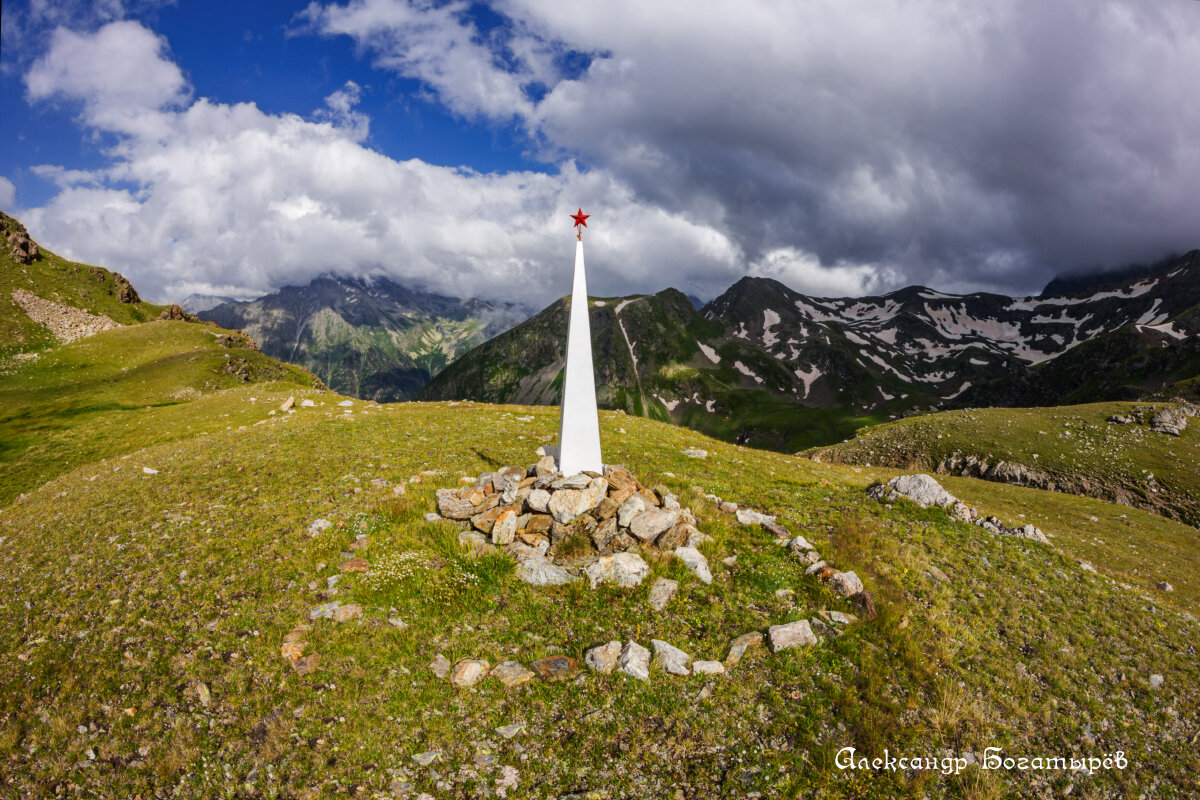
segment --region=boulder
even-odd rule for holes
[[[530,666],[542,679],[549,681],[564,680],[578,673],[579,665],[577,660],[564,655],[552,655],[532,662]]]
[[[790,623],[772,626],[768,629],[767,636],[768,646],[773,653],[799,646],[807,646],[816,644],[818,640],[812,629],[808,620],[801,620]]]
[[[516,533],[519,511],[516,507],[501,507],[491,531],[491,540],[493,544],[502,546],[512,542]]]
[[[908,498],[922,507],[935,506],[951,509],[958,500],[946,490],[931,476],[926,474],[896,476],[888,481],[880,499],[893,501],[900,497]]]
[[[724,666],[720,661],[703,660],[698,661],[693,661],[691,666],[694,674],[722,674],[726,671]]]
[[[434,658],[428,666],[437,678],[442,679],[448,675],[451,669],[451,663],[443,654],[439,653]]]
[[[563,585],[579,579],[563,568],[543,558],[524,557],[520,559],[516,571],[517,578],[531,585],[538,586],[544,586]]]
[[[685,652],[662,640],[652,638],[652,644],[654,651],[653,665],[657,666],[670,674],[684,676],[691,674],[691,657]]]
[[[591,535],[593,545],[597,551],[602,552],[609,548],[610,543],[618,534],[618,526],[615,518],[609,518],[599,523],[595,531]]]
[[[632,494],[619,504],[617,515],[618,523],[619,527],[628,528],[632,520],[638,515],[642,513],[646,510],[646,503],[640,495]]]
[[[678,582],[664,577],[659,577],[651,586],[649,597],[649,605],[656,611],[660,612],[664,610],[678,589]]]
[[[435,493],[439,512],[445,518],[460,520],[466,520],[476,513],[475,507],[465,498],[460,497],[456,489],[440,489]]]
[[[707,584],[712,584],[712,577],[707,560],[695,547],[685,546],[676,548],[673,553],[678,558],[696,575],[698,579]]]
[[[661,534],[677,524],[677,515],[674,511],[654,509],[641,512],[630,521],[629,528],[631,534],[643,542],[652,542]]]
[[[1013,529],[1012,534],[1018,537],[1035,541],[1045,544],[1050,544],[1050,541],[1042,531],[1031,524],[1027,523],[1019,528]]]
[[[624,645],[618,658],[618,667],[620,671],[642,681],[648,681],[651,654],[648,649],[631,640]]]
[[[769,515],[747,508],[738,508],[734,513],[739,524],[746,525],[752,525],[756,524],[763,525],[776,522],[776,517]]]
[[[558,523],[566,524],[596,507],[607,491],[607,481],[602,477],[597,478],[590,478],[586,488],[578,489],[563,489],[554,492],[548,505],[548,510]]]
[[[1151,419],[1150,426],[1153,431],[1175,436],[1180,436],[1188,423],[1188,416],[1176,408],[1167,408],[1155,414]]]
[[[764,635],[760,632],[754,631],[738,637],[731,642],[730,649],[724,662],[727,669],[735,666],[749,649],[762,646],[764,642]]]
[[[596,646],[587,650],[584,655],[584,661],[589,668],[602,674],[611,674],[616,667],[623,648],[619,641],[614,640],[602,645]]]
[[[588,577],[592,590],[602,584],[609,583],[628,588],[639,586],[649,573],[650,567],[638,554],[622,552],[600,558],[585,568],[584,573]]]
[[[791,552],[797,555],[816,549],[803,536],[799,535],[790,540],[787,545]]]
[[[521,685],[535,678],[535,673],[516,661],[510,660],[501,663],[491,670],[490,675],[509,687]]]
[[[655,546],[659,549],[665,551],[670,551],[677,547],[686,546],[693,532],[697,532],[697,529],[692,525],[684,523],[680,523],[673,526],[659,535],[655,542]]]
[[[488,674],[489,664],[486,660],[478,659],[466,659],[455,664],[450,674],[450,681],[454,686],[465,687],[472,686],[480,681]]]
[[[863,591],[863,585],[861,581],[854,572],[835,572],[831,579],[832,584],[837,591],[845,597],[850,597]]]

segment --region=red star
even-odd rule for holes
[[[577,212],[577,213],[570,215],[575,221],[574,227],[579,228],[580,226],[587,227],[586,219],[591,215],[583,214],[582,210],[580,207]]]

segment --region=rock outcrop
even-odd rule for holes
[[[973,507],[968,506],[949,493],[931,476],[923,474],[895,476],[885,484],[878,484],[867,489],[867,496],[882,502],[893,502],[902,498],[914,502],[923,507],[933,505],[947,509],[953,516],[962,521],[975,524],[993,533],[1031,540],[1046,544],[1050,543],[1044,532],[1029,523],[1015,528],[1008,528],[995,516],[983,516]]]

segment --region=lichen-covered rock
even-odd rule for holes
[[[478,659],[466,659],[455,664],[450,674],[450,681],[454,686],[465,687],[472,686],[480,681],[488,674],[489,664],[486,660]]]
[[[592,647],[585,652],[584,660],[589,668],[602,674],[611,674],[616,667],[623,647],[619,641],[614,640],[602,645]]]
[[[517,578],[531,585],[538,586],[544,586],[563,585],[579,579],[562,567],[542,558],[525,557],[520,559],[516,571]]]
[[[727,655],[724,663],[727,669],[735,666],[749,649],[762,646],[764,642],[764,635],[758,631],[752,631],[738,637],[731,642],[729,653]]]
[[[628,588],[639,586],[650,571],[649,565],[637,554],[622,552],[600,558],[586,567],[584,571],[589,580],[592,590],[602,584],[609,583]]]
[[[508,687],[518,686],[528,682],[535,677],[535,673],[517,661],[509,660],[497,665],[489,674]]]
[[[850,597],[864,590],[862,582],[854,572],[837,572],[832,576],[831,581],[835,589],[845,597]]]
[[[607,481],[602,477],[597,478],[589,478],[589,483],[583,489],[561,489],[554,492],[548,505],[548,510],[557,522],[564,524],[568,524],[577,517],[585,514],[597,506],[607,491]]]
[[[640,513],[631,520],[629,526],[630,533],[643,542],[653,542],[661,534],[677,524],[677,513],[670,510],[654,509]]]
[[[672,552],[696,575],[698,579],[707,584],[712,584],[712,577],[706,557],[693,547],[686,546],[677,548]]]
[[[817,644],[818,640],[812,629],[808,620],[801,620],[781,625],[772,626],[768,629],[767,636],[768,645],[772,652],[776,652],[798,646],[807,646]]]
[[[652,663],[670,674],[684,676],[691,674],[691,657],[684,651],[662,640],[652,638],[652,644],[654,648],[654,657]]]
[[[649,670],[651,658],[651,654],[648,649],[631,640],[624,645],[618,659],[618,667],[620,671],[642,681],[647,681],[649,677]]]

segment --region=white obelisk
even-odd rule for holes
[[[572,293],[570,301],[567,351],[564,375],[558,458],[558,470],[568,476],[586,471],[603,472],[589,322],[587,293],[582,239],[580,234],[577,242]],[[587,226],[580,209],[576,225]]]

